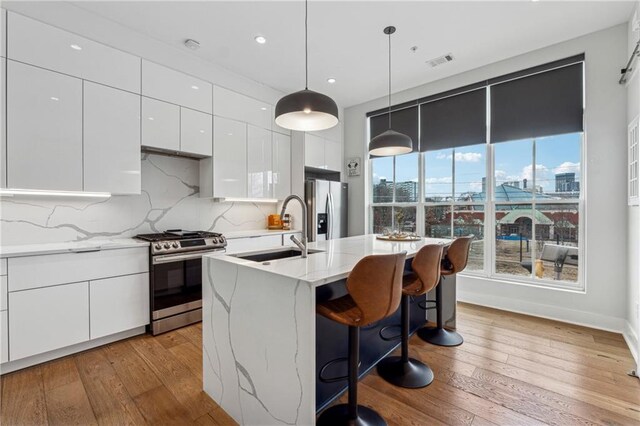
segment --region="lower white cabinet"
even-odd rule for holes
[[[0,311],[6,310],[7,308],[8,286],[7,280],[7,276],[0,276]]]
[[[183,152],[208,157],[212,156],[213,146],[213,140],[212,129],[213,121],[211,115],[197,111],[180,107],[180,150]]]
[[[0,363],[6,363],[9,359],[9,351],[8,328],[8,311],[0,311]]]
[[[89,282],[80,282],[50,287],[9,293],[9,314],[10,360],[13,361],[34,355],[83,342],[89,340]]]
[[[89,285],[90,303],[90,338],[94,339],[143,326],[149,323],[149,273],[144,273],[91,281]]]
[[[140,96],[128,92],[89,82],[84,81],[83,101],[84,109],[83,132],[84,147],[83,151],[84,161],[84,191],[95,192],[108,192],[116,194],[141,194],[140,118]]]

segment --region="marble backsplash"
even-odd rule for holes
[[[276,213],[276,204],[263,203],[219,203],[199,198],[199,160],[142,153],[142,191],[141,195],[113,196],[107,199],[40,197],[36,198],[14,197],[0,199],[0,244],[5,245],[81,241],[95,239],[127,237],[142,233],[159,232],[169,229],[205,230],[223,233],[266,228],[267,215]]]

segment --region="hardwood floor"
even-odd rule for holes
[[[458,329],[466,341],[461,347],[443,348],[426,344],[415,336],[411,342],[411,354],[432,366],[437,379],[427,388],[411,390],[391,386],[373,372],[360,382],[360,404],[371,406],[381,413],[391,425],[533,425],[546,424],[569,425],[640,425],[640,381],[625,374],[633,365],[633,360],[621,335],[467,304],[459,304]],[[3,376],[1,380],[0,421],[1,425],[83,425],[100,424],[111,425],[137,424],[171,425],[234,425],[234,421],[202,391],[201,325],[198,324],[156,337],[139,336]]]

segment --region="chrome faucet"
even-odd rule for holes
[[[306,205],[302,198],[296,195],[290,195],[286,197],[283,203],[280,215],[281,220],[283,221],[286,208],[289,202],[294,199],[300,203],[302,210],[302,241],[299,240],[293,235],[290,237],[291,241],[299,247],[302,252],[302,258],[307,258],[308,253],[307,226],[307,210]]]

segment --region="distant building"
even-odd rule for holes
[[[414,181],[406,181],[402,182],[396,182],[396,197],[398,197],[401,193],[403,198],[406,198],[406,201],[412,201],[418,199],[418,183]]]
[[[579,182],[575,181],[575,173],[569,172],[567,173],[560,173],[555,175],[555,189],[556,193],[575,192],[579,192],[580,188]]]

